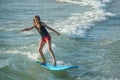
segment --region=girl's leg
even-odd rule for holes
[[[56,60],[53,52],[51,46],[51,40],[49,40],[47,41],[48,47],[48,49],[53,60],[53,65],[56,66]]]
[[[41,40],[39,44],[39,52],[41,56],[43,64],[44,63],[46,63],[46,61],[43,53],[42,50],[45,44],[45,42]]]

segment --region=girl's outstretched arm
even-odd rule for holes
[[[21,32],[30,30],[34,28],[34,26],[31,26],[33,27],[22,29],[24,30],[20,30]]]
[[[42,25],[43,25],[48,28],[48,29],[53,31],[54,32],[59,36],[61,34],[54,29],[48,26],[44,23],[42,21]]]

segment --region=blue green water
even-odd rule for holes
[[[0,0],[0,80],[120,80],[120,34],[120,11],[119,0],[62,0],[28,0],[30,1],[24,0]],[[72,70],[62,71],[50,71],[42,68],[35,62],[40,56],[38,52],[38,49],[40,37],[39,33],[35,29],[27,32],[19,32],[19,30],[32,26],[32,20],[35,15],[40,15],[42,20],[50,26],[60,32],[61,36],[57,36],[54,32],[49,31],[51,35],[52,39],[52,47],[56,57],[58,65],[77,65],[80,67]],[[47,62],[51,63],[51,58],[47,49],[47,46],[45,46],[43,51],[46,58],[47,58]]]

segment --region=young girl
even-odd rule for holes
[[[42,50],[46,42],[48,46],[48,49],[53,60],[53,65],[56,66],[56,59],[53,52],[51,48],[51,39],[50,35],[46,29],[46,28],[53,31],[54,32],[59,36],[60,35],[59,32],[58,32],[45,24],[45,23],[40,21],[40,17],[37,15],[35,16],[34,17],[33,22],[34,22],[33,26],[29,28],[26,28],[20,31],[24,32],[22,31],[26,31],[36,28],[37,29],[41,36],[41,39],[39,43],[39,52],[41,56],[42,60],[42,64],[45,64],[46,62],[46,60],[43,54]]]

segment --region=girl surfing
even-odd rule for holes
[[[46,62],[46,60],[42,51],[43,48],[46,43],[47,43],[48,49],[53,61],[53,66],[56,66],[56,59],[51,47],[51,39],[50,35],[47,30],[48,29],[54,32],[59,36],[61,34],[52,28],[48,26],[43,22],[40,21],[40,17],[37,15],[35,16],[34,17],[33,22],[34,22],[32,27],[26,28],[20,31],[24,32],[22,31],[26,31],[36,28],[37,29],[41,36],[41,39],[39,43],[39,48],[38,49],[42,59],[42,64],[45,64]],[[46,30],[46,28],[47,28],[47,29]]]

